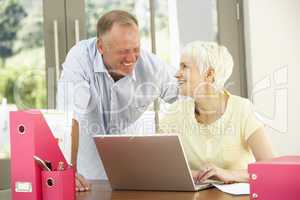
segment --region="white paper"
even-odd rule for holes
[[[223,192],[226,193],[234,195],[248,195],[250,193],[249,184],[247,183],[236,183],[232,184],[213,184],[214,186]]]

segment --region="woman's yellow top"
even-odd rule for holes
[[[221,168],[228,169],[247,169],[247,164],[255,161],[251,151],[247,142],[248,138],[259,128],[263,127],[262,123],[256,119],[251,102],[247,99],[238,96],[232,95],[226,92],[229,96],[226,109],[222,116],[216,121],[207,125],[198,123],[195,118],[195,104],[193,99],[180,100],[172,104],[165,116],[161,117],[159,133],[164,133],[179,134],[187,159],[192,170],[200,170],[202,162],[210,162]]]

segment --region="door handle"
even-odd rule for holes
[[[57,20],[55,20],[53,21],[54,37],[54,44],[55,60],[55,68],[56,78],[56,82],[58,82],[60,73],[59,54],[58,37],[58,25]]]
[[[75,21],[75,44],[79,42],[80,41],[80,37],[79,28],[80,28],[79,25],[79,21],[77,18]]]

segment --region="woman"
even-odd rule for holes
[[[187,45],[183,50],[181,58],[180,70],[176,76],[180,85],[180,95],[191,97],[174,103],[169,111],[162,119],[160,125],[160,132],[167,133],[179,133],[195,182],[200,182],[210,179],[218,180],[227,183],[248,181],[247,165],[255,160],[258,161],[268,159],[273,157],[270,143],[265,133],[263,124],[256,119],[250,101],[244,98],[230,94],[224,87],[225,83],[231,75],[233,67],[233,62],[232,57],[226,48],[215,43],[195,41]]]

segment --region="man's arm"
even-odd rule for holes
[[[164,101],[168,103],[172,103],[178,99],[179,91],[177,79],[173,76],[171,75],[170,71],[172,67],[162,62],[162,67],[158,76],[156,77],[160,77],[160,89],[161,93],[160,96]]]
[[[71,162],[75,170],[76,174],[76,191],[80,191],[81,192],[90,190],[90,185],[85,179],[83,176],[77,173],[77,158],[78,154],[79,138],[79,125],[77,121],[78,120],[73,119],[72,121],[71,138]]]
[[[72,121],[71,138],[71,162],[76,172],[77,172],[77,158],[78,152],[79,136],[79,127],[78,123],[74,118]]]

